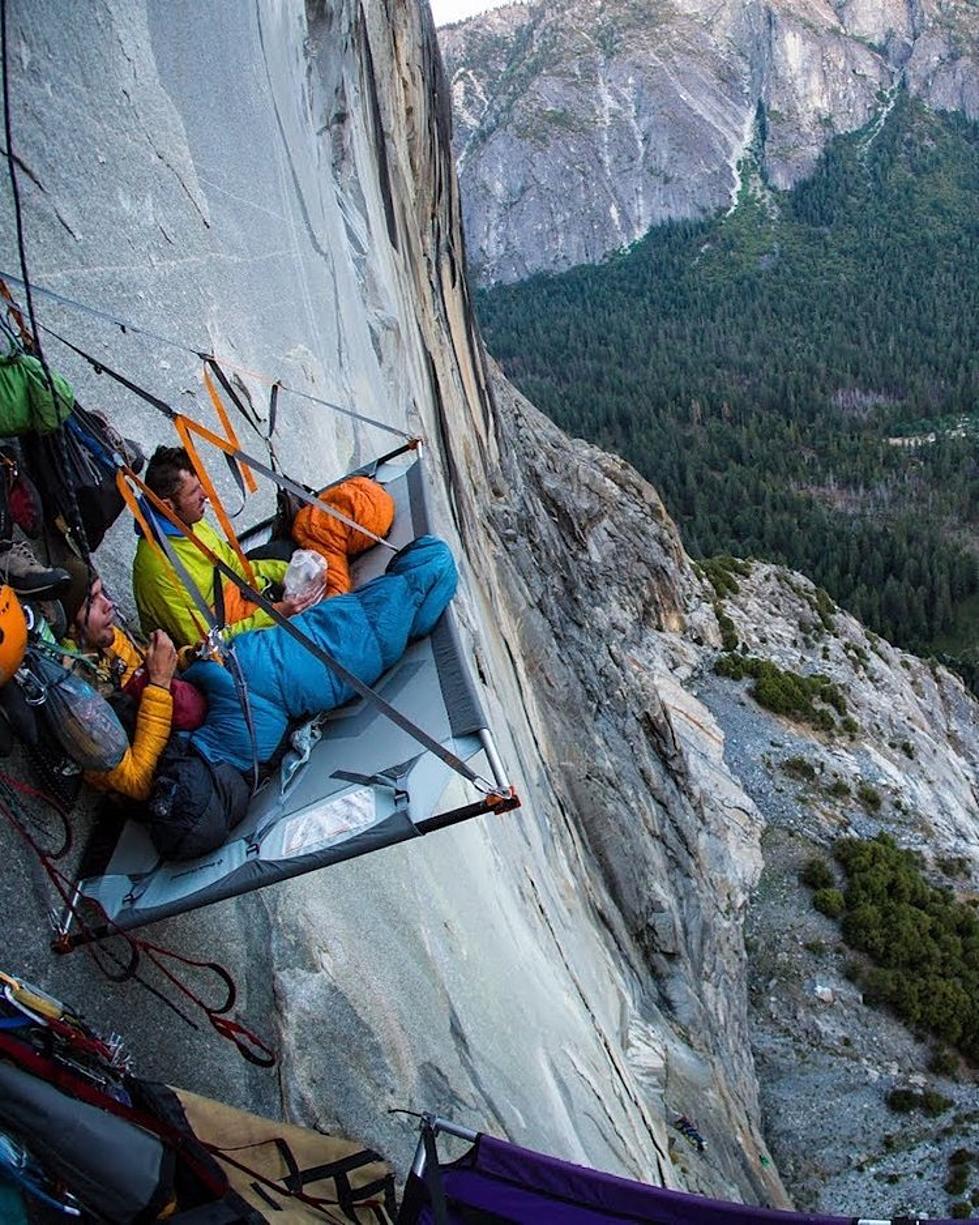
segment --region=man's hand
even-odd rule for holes
[[[171,638],[163,630],[156,630],[151,634],[144,662],[149,683],[168,690],[177,665],[177,653]]]
[[[326,579],[325,574],[322,580],[316,587],[311,588],[301,596],[286,597],[274,604],[274,608],[282,615],[286,617],[291,617],[303,612],[317,603],[323,598],[326,590]]]

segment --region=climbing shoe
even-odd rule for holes
[[[38,560],[27,545],[19,541],[15,541],[0,554],[0,581],[5,582],[20,596],[56,599],[71,585],[71,575],[65,570],[58,567],[47,568]]]

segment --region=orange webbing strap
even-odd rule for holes
[[[241,546],[228,515],[193,441],[192,432],[200,432],[227,454],[233,454],[239,450],[236,439],[221,440],[219,436],[199,425],[191,419],[177,413],[174,419],[174,425],[196,473],[213,508],[227,540],[240,561],[251,586],[257,585],[255,573]],[[249,479],[254,482],[250,472]]]
[[[33,352],[35,346],[26,325],[22,313],[5,282],[0,278],[0,294],[6,302],[8,313],[17,329],[23,344],[29,352]]]
[[[281,488],[293,494],[302,502],[329,515],[362,534],[394,553],[398,551],[397,547],[365,526],[348,517],[327,502],[283,474],[275,471],[206,427],[180,413],[173,413],[172,419],[181,439],[189,438],[190,431],[198,435],[232,458],[245,463]],[[402,450],[416,448],[420,445],[421,439],[412,439]],[[229,521],[225,534],[230,533],[229,542],[238,545]],[[203,486],[207,489],[202,473],[198,470]],[[190,452],[193,445],[189,442],[184,442]],[[238,546],[235,552],[244,560]],[[190,454],[194,461],[196,452]]]
[[[203,372],[203,380],[212,403],[227,437],[234,445],[236,449],[240,449],[239,441],[223,402],[211,378],[209,371],[205,365]],[[243,478],[248,492],[255,493],[258,487],[251,469],[244,462],[234,461],[238,466]]]
[[[317,496],[315,492],[271,468],[207,428],[175,411],[169,404],[95,358],[49,328],[44,328],[68,348],[89,363],[97,373],[104,374],[142,399],[175,424],[182,418],[194,432],[220,449],[230,458],[260,474],[301,501],[327,514],[372,539],[378,544],[394,553],[398,549],[384,538],[376,535],[364,526],[348,518],[334,507]],[[392,431],[408,440],[391,455],[421,446],[422,438],[406,436],[400,429]],[[331,487],[342,482],[336,481]]]

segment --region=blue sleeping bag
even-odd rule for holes
[[[448,545],[434,536],[420,536],[393,558],[386,573],[356,591],[328,599],[294,618],[292,623],[364,683],[371,684],[403,655],[410,641],[429,634],[457,588],[457,569]],[[344,704],[354,696],[354,691],[280,626],[244,633],[235,639],[235,653],[248,691],[259,762],[269,761],[278,747],[291,719],[304,719]],[[253,765],[252,743],[233,678],[227,668],[212,662],[197,662],[183,674],[207,695],[208,718],[190,737],[197,750],[213,763],[226,762],[245,772]]]

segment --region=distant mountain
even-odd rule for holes
[[[810,174],[830,138],[866,126],[900,83],[933,108],[979,117],[979,6],[973,0],[634,0],[548,0],[499,8],[439,32],[451,84],[457,158],[462,188],[469,260],[483,283],[517,281],[538,270],[558,270],[601,259],[667,219],[703,217],[736,200],[744,155],[763,123],[762,171],[770,183],[783,190]]]

